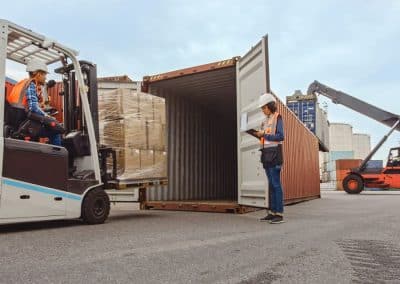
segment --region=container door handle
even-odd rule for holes
[[[21,194],[20,199],[30,199],[30,195],[22,195]]]
[[[54,200],[57,201],[62,201],[62,197],[55,197]]]

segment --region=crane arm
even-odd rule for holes
[[[393,127],[400,118],[400,115],[395,114],[381,109],[345,93],[341,91],[336,90],[321,83],[315,80],[308,88],[307,94],[316,94],[322,95],[332,100],[332,102],[336,104],[340,104],[349,108],[355,111],[379,122],[391,128]],[[397,125],[395,130],[400,131],[400,125]]]

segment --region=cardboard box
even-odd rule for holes
[[[129,148],[140,149],[148,149],[147,135],[146,122],[145,120],[138,118],[126,118],[124,121],[124,146]]]
[[[141,150],[140,153],[140,161],[141,169],[150,168],[154,165],[154,151],[152,150]]]
[[[120,180],[129,180],[153,178],[158,178],[167,176],[166,134],[165,115],[165,103],[164,99],[158,98],[145,93],[136,92],[126,89],[118,89],[99,95],[99,113],[100,143],[111,147],[115,149],[117,154],[117,173]]]
[[[165,149],[165,141],[166,139],[164,135],[163,128],[161,123],[157,122],[148,121],[147,124],[148,145],[148,149],[162,151],[166,150]]]
[[[141,118],[148,121],[153,121],[154,119],[153,99],[153,96],[145,93],[139,93],[139,110],[140,118]]]
[[[118,120],[112,120],[104,122],[103,131],[103,136],[101,140],[102,140],[103,144],[109,146],[113,148],[123,148],[124,146],[125,137],[124,132],[124,122],[123,118]]]
[[[98,95],[99,121],[113,120],[123,118],[130,116],[137,116],[139,112],[138,94],[132,90],[128,89],[117,89]]]
[[[155,122],[159,122],[162,124],[166,124],[166,114],[165,99],[157,97],[155,97],[153,98],[154,110],[154,118]]]
[[[155,151],[154,154],[155,163],[154,166],[154,172],[156,176],[161,177],[167,177],[167,152],[163,151]]]
[[[124,158],[125,166],[125,170],[124,172],[128,173],[132,173],[136,172],[141,169],[140,164],[140,151],[139,149],[127,148],[125,149]]]

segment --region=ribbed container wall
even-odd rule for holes
[[[54,87],[48,89],[48,94],[51,98],[50,103],[50,105],[58,110],[58,114],[54,116],[59,122],[63,122],[63,111],[64,97],[59,94],[63,91],[63,83],[61,82],[57,82]]]
[[[320,174],[320,178],[322,182],[328,182],[329,180],[328,163],[329,165],[329,153],[323,152],[319,152],[319,162]]]
[[[371,140],[369,135],[365,134],[360,134],[356,133],[354,134],[353,135],[353,143],[354,159],[364,159],[367,157],[371,150]]]
[[[316,130],[315,132],[316,134],[325,146],[329,148],[329,127],[327,114],[321,107],[319,103],[317,103],[316,108],[316,124],[315,126]]]
[[[317,134],[316,131],[316,105],[317,107],[316,101],[312,100],[300,100],[296,102],[288,102],[287,106],[293,111],[306,126],[309,129],[315,134]]]
[[[148,201],[226,201],[239,202],[238,197],[239,190],[237,130],[237,68],[236,59],[202,65],[150,76],[144,78],[143,90],[148,93],[165,98],[167,115],[168,155],[168,188],[151,189],[147,193]],[[279,101],[279,110],[285,123],[284,162],[282,177],[286,203],[288,203],[320,197],[318,140],[315,136],[283,103]],[[255,181],[261,180],[268,180],[263,170]],[[262,167],[257,157],[255,168]]]
[[[12,90],[14,86],[15,85],[7,81],[5,83],[5,92],[6,96],[11,93]]]
[[[170,94],[166,96],[166,103],[168,135],[168,190],[162,187],[150,189],[148,193],[148,199],[153,201],[170,200],[237,200],[236,146],[235,137],[236,126],[235,121],[227,122],[216,114],[207,110],[206,108],[187,99]]]
[[[312,132],[307,129],[294,113],[289,110],[283,103],[278,102],[278,111],[282,116],[284,124],[285,140],[283,144],[284,156],[284,163],[282,173],[282,183],[284,190],[284,198],[286,202],[294,201],[296,200],[320,196],[319,164],[318,141],[315,137]]]

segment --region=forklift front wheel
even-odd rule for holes
[[[350,174],[344,178],[343,183],[343,187],[345,191],[349,194],[358,194],[363,191],[364,187],[364,182],[361,176],[354,174]]]
[[[96,188],[88,192],[84,200],[82,207],[82,218],[85,223],[90,224],[100,224],[104,223],[108,216],[110,211],[110,201],[108,195],[104,190],[100,188]]]

